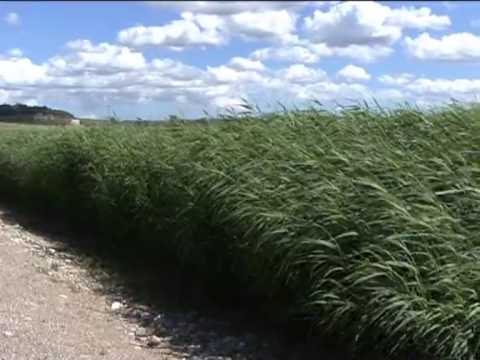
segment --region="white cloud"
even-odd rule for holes
[[[162,8],[171,9],[179,11],[189,11],[195,13],[220,15],[222,16],[236,14],[247,11],[259,12],[273,10],[281,10],[298,11],[303,9],[308,6],[319,8],[339,3],[339,1],[147,1],[146,3],[152,6]]]
[[[392,89],[380,89],[375,91],[374,92],[374,98],[376,99],[380,99],[382,102],[387,101],[396,101],[394,102],[409,100],[413,100],[410,93],[405,91],[406,90]]]
[[[116,109],[134,105],[150,106],[159,102],[187,109],[200,110],[242,104],[241,98],[265,99],[269,97],[273,101],[284,99],[294,102],[316,99],[324,99],[331,100],[349,95],[365,93],[365,89],[360,84],[334,83],[322,69],[296,64],[277,70],[268,69],[261,61],[242,57],[234,57],[223,65],[203,69],[170,59],[156,58],[149,61],[142,57],[135,56],[136,52],[124,47],[106,43],[94,44],[85,40],[77,40],[68,43],[64,54],[56,55],[42,64],[35,64],[26,58],[2,58],[0,64],[0,85],[4,90],[2,97],[9,100],[36,101],[41,104],[69,104],[68,109],[72,110],[72,105],[80,113],[91,112],[95,109],[107,109],[107,104]]]
[[[268,60],[273,60],[289,62],[310,63],[315,63],[319,61],[321,56],[317,53],[303,46],[285,46],[283,47],[272,47],[260,49],[255,50],[251,55],[254,59],[257,59],[265,61]],[[325,56],[331,55],[331,51],[325,47]]]
[[[250,57],[264,61],[271,60],[308,64],[315,63],[326,57],[344,57],[365,63],[369,63],[392,54],[393,50],[392,45],[401,38],[403,29],[442,29],[450,25],[450,19],[446,16],[433,15],[431,9],[424,7],[419,8],[407,7],[394,8],[375,2],[337,2],[326,9],[315,10],[312,15],[304,18],[303,28],[307,37],[303,39],[299,38],[292,29],[290,32],[289,41],[281,46],[269,47],[253,51]]]
[[[0,58],[0,86],[12,86],[14,87],[24,85],[30,85],[46,80],[46,67],[34,64],[27,58],[15,58],[8,58],[4,59]]]
[[[361,67],[350,64],[339,70],[337,74],[342,78],[349,82],[362,81],[366,81],[370,80],[371,77],[365,69]]]
[[[13,26],[21,24],[20,23],[20,18],[18,14],[14,12],[9,12],[4,18],[5,22],[8,24]]]
[[[412,7],[402,7],[398,9],[392,9],[390,16],[386,19],[387,23],[398,26],[402,28],[407,28],[423,30],[426,29],[441,30],[451,25],[451,21],[449,17],[445,15],[438,15],[432,14],[431,8],[425,7],[418,8]]]
[[[315,10],[313,15],[304,19],[304,24],[305,30],[309,33],[311,41],[325,43],[330,46],[337,46],[341,47],[353,44],[362,45],[389,45],[401,37],[401,30],[396,26],[386,24],[386,19],[390,11],[389,7],[373,2],[345,2],[332,7],[326,11]]]
[[[207,71],[209,75],[211,75],[214,80],[220,83],[238,83],[243,82],[247,83],[261,82],[264,77],[258,73],[254,71],[246,71],[235,69],[228,66],[222,65],[217,67],[213,67],[207,66]]]
[[[393,52],[392,48],[385,46],[378,46],[356,45],[350,45],[345,47],[332,48],[333,52],[336,56],[347,57],[360,62],[367,63],[373,62],[380,58],[387,57]]]
[[[304,27],[312,41],[325,43],[330,46],[341,47],[352,45],[367,45],[388,46],[400,39],[404,28],[427,29],[441,29],[450,25],[450,19],[446,16],[440,16],[432,14],[430,9],[425,7],[420,8],[406,7],[394,9],[376,2],[353,2],[342,2],[329,8],[327,11],[315,10],[313,15],[304,19]]]
[[[318,62],[323,58],[338,56],[350,58],[361,62],[368,63],[389,55],[393,52],[392,48],[380,46],[350,45],[346,47],[329,47],[323,43],[316,44],[302,41],[300,45],[274,47],[270,47],[256,50],[249,55],[253,58],[264,61],[271,60],[285,62],[310,64]]]
[[[67,43],[67,48],[73,51],[66,55],[59,55],[51,58],[49,62],[50,70],[53,72],[67,73],[78,72],[107,73],[116,73],[119,69],[124,71],[142,69],[146,67],[146,61],[142,53],[134,51],[126,47],[114,45],[107,43],[101,43],[97,45],[92,44],[89,40],[76,40]]]
[[[412,81],[414,77],[412,74],[408,73],[400,73],[402,74],[392,75],[388,75],[388,74],[380,76],[378,79],[381,83],[392,86],[401,86],[406,84]]]
[[[148,27],[142,26],[137,26],[121,30],[118,34],[118,41],[124,44],[137,47],[146,46],[164,46],[176,50],[181,50],[187,47],[196,46],[217,46],[225,44],[228,40],[227,36],[224,29],[225,25],[224,20],[215,15],[196,15],[189,12],[181,13],[182,19],[173,21],[163,26],[152,26]]]
[[[201,70],[195,67],[184,64],[180,62],[169,59],[152,59],[151,68],[153,68],[154,72],[146,71],[144,76],[153,76],[159,74],[168,74],[168,78],[176,80],[184,80],[191,81],[195,79],[201,79],[202,74]]]
[[[384,84],[396,87],[389,89],[382,89],[375,92],[379,98],[384,99],[403,100],[407,100],[420,106],[439,104],[454,98],[460,101],[478,101],[480,93],[480,79],[465,79],[467,78],[451,79],[439,78],[433,79],[425,77],[415,78],[413,74],[407,73],[380,76],[378,80]]]
[[[341,102],[350,99],[365,99],[366,97],[371,95],[371,91],[364,85],[355,83],[350,84],[348,83],[337,83],[330,81],[323,81],[325,82],[320,82],[306,86],[302,86],[295,89],[298,92],[297,99],[309,101],[316,99],[326,101],[336,101]]]
[[[294,40],[295,38],[293,34],[296,28],[296,23],[297,19],[296,15],[285,10],[273,10],[269,11],[257,12],[251,11],[234,14],[229,17],[228,24],[229,31],[234,34],[242,36],[251,39],[274,39],[286,42]]]
[[[219,96],[214,98],[212,102],[214,106],[218,107],[219,108],[227,108],[232,109],[235,111],[241,111],[242,109],[241,104],[243,104],[243,102],[240,97]]]
[[[446,97],[454,97],[457,95],[471,95],[480,94],[480,79],[437,79],[419,78],[406,85],[405,88],[416,93],[423,94],[427,94],[442,95]]]
[[[286,80],[290,82],[297,83],[312,83],[327,79],[326,72],[321,69],[316,69],[308,67],[302,64],[295,64],[288,67],[287,69],[280,71],[281,76]]]
[[[480,61],[480,37],[470,33],[464,32],[446,35],[438,39],[432,37],[427,33],[423,33],[416,38],[406,37],[405,44],[408,52],[416,58],[423,60],[459,61]]]
[[[187,12],[180,13],[182,18],[161,26],[150,26],[146,27],[141,25],[132,27],[122,30],[118,33],[118,41],[123,44],[135,47],[150,46],[158,46],[167,47],[174,50],[182,50],[188,47],[198,47],[219,46],[227,44],[232,37],[240,37],[247,40],[267,40],[285,42],[296,40],[295,33],[297,16],[286,10],[264,10],[259,12],[247,11],[235,13],[225,16]]]
[[[298,10],[313,2],[303,1],[232,1],[177,1],[155,2],[153,1],[148,3],[155,7],[166,8],[171,8],[176,10],[185,11],[196,13],[222,15],[230,15],[244,12],[253,11],[260,12],[274,10],[281,10],[285,9],[290,10]]]
[[[234,57],[230,60],[229,65],[233,68],[234,68],[238,70],[242,70],[261,71],[265,70],[265,66],[264,65],[261,61],[257,60],[252,60],[247,58],[239,57]]]

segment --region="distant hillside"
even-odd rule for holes
[[[53,109],[43,106],[30,106],[22,104],[18,104],[12,105],[4,104],[0,106],[0,122],[13,122],[22,123],[45,124],[69,124],[75,118],[72,114],[65,111]]]

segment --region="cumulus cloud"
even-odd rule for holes
[[[117,108],[128,104],[162,102],[169,104],[182,103],[185,108],[192,108],[195,103],[198,109],[210,108],[216,104],[226,104],[225,99],[239,99],[248,95],[248,87],[267,81],[256,71],[264,71],[263,64],[259,61],[238,57],[233,57],[227,65],[203,69],[185,64],[171,59],[157,58],[147,61],[143,55],[125,47],[106,43],[96,44],[86,40],[77,40],[68,43],[64,54],[54,56],[41,64],[36,64],[26,57],[0,57],[0,82],[1,96],[4,101],[19,101],[24,103],[37,99],[39,103],[51,103],[52,98],[59,103],[83,104],[77,108],[82,112],[103,108],[108,104],[116,104]]]
[[[251,39],[274,39],[286,42],[293,40],[295,38],[293,34],[296,28],[296,23],[297,19],[296,15],[285,10],[271,10],[269,11],[257,12],[253,11],[243,12],[230,16],[228,20],[228,27],[230,32]]]
[[[312,41],[325,43],[330,46],[343,47],[351,45],[366,45],[389,46],[401,38],[403,28],[426,29],[442,29],[450,25],[450,19],[446,16],[433,15],[431,9],[424,7],[420,8],[408,7],[394,9],[376,2],[342,2],[325,11],[315,10],[313,15],[304,19],[304,27]]]
[[[310,3],[301,5],[276,2],[258,2],[258,8],[247,2],[193,2],[189,5],[178,2],[158,6],[170,6],[182,12],[178,19],[156,26],[134,26],[118,32],[118,43],[95,43],[82,39],[68,42],[62,52],[41,63],[36,63],[26,57],[20,49],[12,49],[0,56],[0,100],[13,101],[18,99],[48,104],[53,99],[59,103],[80,104],[81,114],[107,106],[138,108],[130,105],[158,105],[164,112],[163,103],[183,109],[214,109],[218,107],[232,107],[237,109],[243,98],[262,101],[286,99],[294,104],[315,99],[325,102],[340,102],[350,99],[416,99],[427,101],[451,94],[469,94],[480,86],[477,80],[416,79],[412,74],[391,74],[378,77],[378,81],[385,85],[386,89],[371,89],[363,83],[372,77],[364,68],[354,64],[358,62],[370,62],[392,54],[393,45],[402,35],[404,29],[441,29],[448,26],[450,19],[433,14],[428,8],[401,7],[395,8],[377,3]],[[262,47],[249,54],[239,54],[216,66],[195,66],[168,58],[148,58],[138,49],[148,45],[180,51],[187,48],[221,46],[238,40],[260,41]],[[334,57],[348,58],[349,65],[330,75],[314,64],[324,59]],[[296,10],[306,6],[313,7],[313,13],[304,20],[304,33],[296,31],[300,14]],[[270,66],[270,60],[287,63]],[[407,38],[406,43],[418,39]]]
[[[156,7],[165,8],[170,8],[175,10],[206,14],[225,15],[230,15],[244,12],[253,11],[260,12],[274,10],[299,10],[313,2],[305,1],[284,1],[280,2],[268,1],[189,1],[159,2],[150,1],[149,4]],[[318,6],[326,2],[319,2]]]
[[[52,72],[69,73],[79,72],[104,73],[111,73],[120,70],[136,70],[146,68],[146,61],[142,53],[133,51],[127,47],[114,45],[107,43],[101,43],[96,45],[87,40],[80,40],[71,41],[67,43],[67,48],[72,51],[65,55],[57,55],[49,60],[49,67]]]
[[[238,70],[242,70],[261,71],[265,70],[265,66],[262,62],[258,60],[254,60],[242,57],[234,57],[229,62],[230,66]]]
[[[318,9],[303,19],[304,39],[293,32],[289,42],[280,46],[272,46],[256,50],[250,56],[263,61],[270,60],[311,64],[317,62],[324,57],[344,57],[354,59],[360,62],[369,63],[392,54],[393,50],[392,46],[401,38],[404,29],[428,29],[439,30],[448,27],[451,23],[448,16],[433,14],[431,9],[426,7],[405,7],[395,8],[375,2],[338,2],[324,9]]]
[[[294,64],[283,70],[279,72],[282,77],[286,80],[293,83],[312,83],[327,79],[327,74],[321,69],[308,67],[303,64]]]
[[[370,63],[375,61],[381,58],[386,57],[393,53],[393,49],[389,47],[385,46],[376,46],[358,45],[354,44],[346,47],[338,47],[332,49],[334,55],[342,57],[346,57],[365,63]]]
[[[300,41],[301,45],[286,45],[278,47],[269,47],[255,50],[250,55],[252,58],[264,61],[270,60],[284,62],[312,64],[317,62],[324,58],[336,56],[350,58],[360,62],[369,63],[386,56],[390,55],[393,51],[390,47],[376,46],[352,45],[345,47],[329,47],[323,43],[316,44],[305,41]]]
[[[480,36],[475,35],[467,32],[463,32],[446,35],[440,38],[433,38],[427,33],[423,33],[416,38],[406,37],[405,42],[406,48],[409,54],[419,59],[424,60],[457,61],[480,61]]]
[[[218,16],[214,15],[192,14],[194,13],[186,12],[181,14],[182,19],[173,21],[163,26],[136,26],[122,30],[118,34],[118,42],[136,47],[147,46],[164,46],[176,50],[181,50],[188,47],[197,46],[217,46],[225,44],[228,39],[225,29],[225,21]]]
[[[136,47],[149,46],[161,46],[176,50],[182,50],[188,47],[197,47],[218,46],[227,44],[232,37],[241,37],[248,40],[263,40],[286,41],[295,39],[294,33],[297,19],[296,15],[285,10],[266,10],[259,12],[247,11],[236,13],[226,16],[221,16],[213,14],[195,14],[191,12],[183,12],[180,20],[175,20],[165,25],[159,26],[136,26],[122,30],[118,34],[118,40],[123,44]]]
[[[234,56],[226,64],[201,68],[166,58],[156,58],[149,60],[137,56],[135,51],[122,46],[105,43],[96,44],[86,40],[76,40],[68,43],[63,54],[56,55],[42,63],[36,64],[24,56],[0,57],[0,97],[5,101],[37,102],[43,104],[64,107],[60,104],[69,104],[68,110],[76,109],[80,113],[92,112],[92,108],[105,111],[109,105],[116,109],[137,104],[168,104],[186,109],[194,109],[197,115],[201,108],[213,111],[218,107],[234,107],[242,103],[242,98],[250,98],[261,101],[269,98],[273,101],[285,99],[294,103],[315,99],[332,100],[366,93],[366,89],[360,84],[343,82],[336,83],[320,68],[307,66],[299,63],[281,69],[269,69],[259,60]],[[110,71],[109,66],[116,70]]]
[[[213,67],[207,66],[207,72],[211,77],[215,81],[221,83],[242,83],[240,82],[249,83],[247,82],[254,83],[261,82],[264,76],[255,71],[246,71],[243,69],[236,69],[229,66],[222,65],[217,67]]]
[[[252,52],[251,57],[257,59],[264,61],[268,60],[272,60],[288,62],[311,63],[315,63],[319,61],[322,55],[318,52],[315,52],[308,48],[303,46],[285,46],[281,47],[270,47],[256,50]],[[325,51],[322,56],[330,56],[332,51],[325,46]]]
[[[426,7],[405,7],[395,8],[375,2],[306,2],[302,4],[294,2],[224,2],[195,2],[159,3],[158,6],[171,8],[182,11],[181,18],[160,26],[135,26],[121,30],[118,34],[119,43],[134,47],[152,46],[165,47],[175,50],[182,50],[189,47],[206,47],[227,45],[234,37],[249,41],[269,41],[273,46],[262,48],[251,54],[254,59],[265,61],[269,59],[297,63],[314,63],[323,57],[332,56],[347,57],[368,63],[389,55],[393,52],[392,45],[401,38],[404,29],[427,29],[440,30],[450,25],[449,16],[433,14],[431,9]],[[313,13],[303,19],[304,39],[297,31],[297,21],[300,15],[296,10],[303,8],[308,5],[315,7]]]
[[[443,95],[449,97],[454,97],[458,95],[473,95],[480,94],[480,79],[439,79],[419,78],[407,84],[405,88],[416,93],[423,94]]]
[[[428,29],[441,30],[451,25],[451,21],[449,17],[445,15],[438,15],[432,14],[431,8],[425,7],[418,8],[412,7],[402,7],[398,9],[392,9],[390,14],[386,21],[391,24],[403,28],[407,28],[423,30]]]
[[[412,81],[414,78],[413,74],[407,73],[400,73],[402,74],[392,75],[388,75],[388,74],[380,76],[378,79],[381,83],[388,85],[395,86],[401,86],[406,84]]]
[[[300,87],[296,89],[298,92],[297,99],[308,101],[316,100],[340,102],[350,99],[364,99],[371,95],[371,91],[364,85],[356,83],[338,83],[331,81],[324,81]]]
[[[374,95],[373,95],[375,99],[379,99],[383,102],[389,102],[393,101],[396,102],[408,100],[410,101],[413,100],[411,95],[410,93],[403,90],[392,88],[389,88],[385,89],[381,89],[374,91]]]
[[[407,100],[420,106],[429,106],[442,103],[452,98],[462,101],[478,101],[480,93],[480,79],[470,78],[471,79],[463,78],[456,79],[436,78],[434,79],[425,77],[415,78],[414,74],[406,73],[392,75],[382,75],[377,79],[383,84],[392,86],[394,88],[380,90],[376,92],[380,99],[396,98],[399,100]]]
[[[13,12],[9,12],[4,18],[5,22],[9,25],[15,26],[20,24],[20,17],[17,13]]]
[[[21,57],[13,57],[11,58],[0,58],[0,86],[7,87],[16,87],[24,85],[30,85],[46,80],[46,67],[32,63],[30,59]]]
[[[365,69],[361,67],[350,64],[338,71],[338,76],[344,79],[349,82],[362,81],[366,81],[370,80],[371,77]]]
[[[304,28],[309,33],[311,41],[325,43],[331,46],[337,46],[341,47],[353,44],[360,45],[390,45],[401,37],[401,29],[385,22],[390,11],[390,7],[373,2],[345,2],[332,7],[326,11],[315,10],[312,16],[304,18]]]

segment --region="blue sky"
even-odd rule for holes
[[[314,1],[280,2],[237,1],[219,2],[192,1],[188,2],[0,2],[0,102],[38,104],[65,109],[79,116],[105,117],[113,111],[123,118],[161,119],[170,114],[197,117],[205,110],[214,113],[229,108],[237,109],[242,97],[268,111],[278,101],[291,105],[307,104],[314,99],[327,104],[347,102],[351,99],[375,99],[386,105],[407,101],[421,105],[431,105],[453,98],[470,101],[480,96],[480,78],[477,71],[480,60],[480,2],[358,2]]]

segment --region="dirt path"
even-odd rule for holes
[[[163,283],[172,275],[166,274],[165,279],[159,279],[156,274],[150,281],[145,274],[133,273],[134,285],[123,277],[117,279],[116,274],[95,255],[87,254],[68,241],[60,224],[52,224],[55,231],[43,230],[44,220],[15,212],[0,204],[0,360],[126,359],[131,360],[141,359],[244,360],[287,360],[314,359],[342,360],[348,358],[329,352],[307,349],[303,346],[295,347],[275,335],[275,330],[264,332],[258,324],[246,328],[237,324],[246,319],[245,314],[215,317],[207,311],[178,309],[163,297],[165,293],[175,292],[168,289],[154,290],[160,295],[160,300],[149,301],[140,290],[149,286],[146,282]],[[176,297],[172,303],[179,303]]]
[[[19,227],[5,222],[0,212],[0,360],[13,360],[108,359],[166,359],[171,357],[162,354],[159,348],[146,349],[134,344],[129,333],[131,326],[120,318],[113,315],[104,298],[85,288],[81,289],[65,277],[62,281],[51,272],[57,270],[60,265],[48,258],[40,256],[35,250],[42,246],[38,238],[35,243],[35,237]]]

